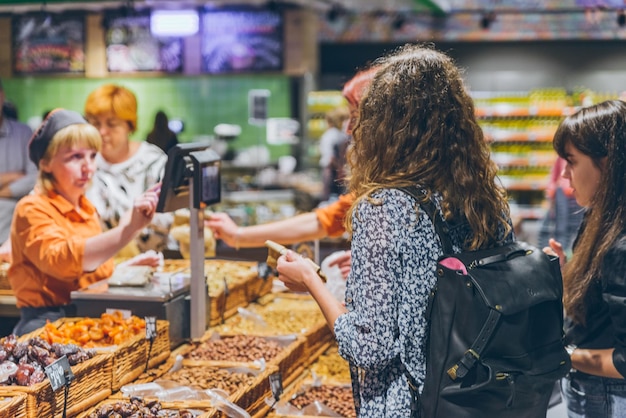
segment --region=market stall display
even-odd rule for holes
[[[205,337],[200,342],[189,345],[184,354],[183,365],[191,366],[198,365],[221,365],[230,364],[234,366],[259,367],[266,364],[278,367],[283,385],[289,384],[302,372],[306,358],[304,354],[306,341],[303,337],[294,335],[270,336],[238,335],[240,334],[222,335],[208,330]]]
[[[5,357],[3,364],[14,363],[17,367],[14,372],[7,380],[5,385],[0,385],[0,397],[11,396],[17,392],[26,396],[26,418],[33,418],[43,416],[59,416],[65,411],[68,416],[75,415],[111,395],[111,376],[112,356],[108,354],[96,354],[74,345],[56,343],[51,345],[39,338],[23,338],[19,339],[12,335],[0,340],[1,351]],[[71,379],[66,382],[66,390],[54,390],[51,382],[43,369],[61,358],[67,358],[72,375]]]
[[[294,334],[303,336],[306,340],[304,356],[305,359],[315,359],[322,352],[326,350],[333,339],[333,336],[318,306],[310,295],[290,294],[270,294],[251,304],[246,308],[240,308],[238,314],[227,320],[221,325],[215,327],[213,331],[224,334],[263,335],[279,335]]]
[[[14,394],[10,394],[8,393],[0,397],[0,416],[6,417],[19,418],[26,418],[26,395],[17,392]]]
[[[103,313],[100,318],[63,318],[53,323],[49,323],[41,329],[33,332],[28,336],[36,336],[51,344],[56,343],[70,344],[92,348],[94,352],[103,352],[112,354],[111,379],[111,391],[118,391],[122,385],[132,382],[146,370],[157,366],[167,360],[170,354],[169,325],[168,321],[160,320],[156,322],[156,336],[151,340],[146,339],[146,321],[134,315],[124,319],[122,312],[116,311],[112,313]]]

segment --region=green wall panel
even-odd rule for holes
[[[213,128],[220,123],[239,124],[242,128],[242,134],[232,145],[238,149],[265,143],[265,128],[248,125],[248,91],[252,89],[267,89],[272,93],[268,103],[268,117],[292,117],[290,107],[290,86],[289,77],[282,75],[256,75],[252,76],[138,77],[99,79],[52,77],[28,77],[3,79],[6,98],[17,106],[20,120],[26,122],[33,117],[41,116],[45,111],[58,107],[68,108],[82,113],[85,100],[90,92],[101,85],[109,83],[118,84],[130,89],[136,94],[138,102],[138,130],[133,136],[133,140],[143,140],[152,127],[155,113],[163,109],[170,118],[181,118],[185,123],[185,131],[178,137],[183,142],[191,142],[202,136],[213,135]],[[272,146],[266,144],[270,150],[273,161],[282,155],[291,154],[291,149],[287,146]]]

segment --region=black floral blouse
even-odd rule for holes
[[[423,210],[418,211],[417,200],[398,189],[383,189],[372,195],[381,202],[378,206],[365,199],[360,202],[353,216],[352,267],[346,289],[346,306],[349,312],[336,319],[334,326],[340,354],[352,364],[354,395],[360,417],[410,417],[410,397],[405,368],[421,388],[425,374],[425,343],[427,332],[427,319],[425,315],[429,294],[436,282],[436,262],[443,252],[431,220]],[[455,252],[459,252],[469,230],[467,223],[451,229],[450,236]]]

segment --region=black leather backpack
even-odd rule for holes
[[[454,254],[443,220],[436,213],[434,203],[420,204],[433,221],[445,253],[437,262],[437,284],[431,295],[428,311],[429,323],[425,380],[422,393],[418,393],[412,378],[407,374],[413,397],[413,417],[430,418],[545,417],[554,383],[570,370],[571,363],[563,344],[562,280],[558,258],[550,257],[537,248],[523,242],[514,242],[497,248]],[[403,190],[416,197],[415,192]]]

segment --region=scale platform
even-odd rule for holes
[[[98,317],[109,309],[130,311],[132,315],[140,317],[153,316],[160,319],[169,321],[170,347],[175,348],[190,338],[190,274],[176,273],[155,273],[147,281],[134,281],[131,286],[112,279],[97,282],[85,288],[71,292],[72,303],[76,305],[77,311],[77,316]]]

